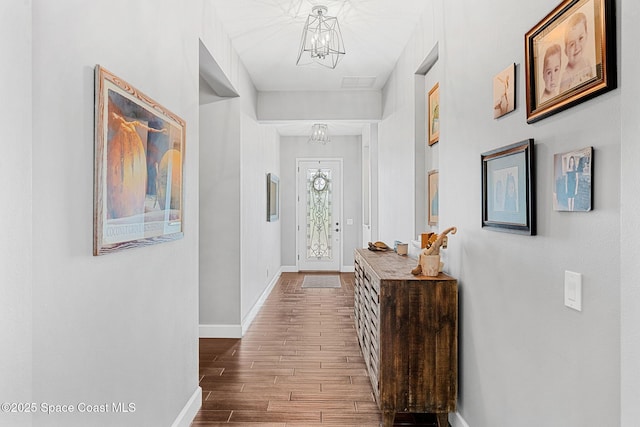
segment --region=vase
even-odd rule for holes
[[[438,276],[440,268],[440,255],[424,255],[420,257],[420,264],[422,268],[422,274],[426,276],[433,277]]]

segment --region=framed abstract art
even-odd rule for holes
[[[94,178],[94,255],[101,255],[129,248],[145,246],[178,239],[183,236],[183,170],[185,146],[185,121],[122,79],[98,65],[95,69],[95,153]]]

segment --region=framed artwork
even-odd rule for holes
[[[554,176],[553,209],[556,211],[590,211],[592,208],[592,193],[593,149],[591,146],[586,148],[554,155]]]
[[[437,170],[433,170],[428,172],[428,180],[427,184],[428,190],[428,225],[438,225],[439,207],[439,174]]]
[[[529,139],[481,154],[482,184],[482,226],[492,230],[532,235],[536,235],[535,183],[534,170],[534,144],[533,139]]]
[[[506,114],[515,110],[515,63],[512,64],[495,76],[493,82],[493,95],[494,119],[504,116]]]
[[[101,255],[124,249],[149,245],[183,238],[183,170],[185,143],[185,122],[180,118],[120,78],[98,65],[95,69],[95,149],[94,182],[94,255]]]
[[[267,173],[267,222],[273,222],[279,220],[279,178],[275,175],[271,173]]]
[[[427,120],[428,136],[428,145],[432,145],[439,141],[439,85],[437,82],[429,92],[427,97],[428,115]]]
[[[527,116],[527,122],[532,123],[585,101],[615,88],[617,83],[616,78],[615,31],[614,0],[565,0],[525,35],[525,57]]]

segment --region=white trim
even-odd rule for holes
[[[452,418],[450,415],[450,420],[452,427],[470,427],[468,423],[467,423],[459,412],[456,412],[454,416]]]
[[[199,338],[242,338],[242,325],[225,325],[199,324]]]
[[[202,405],[202,391],[201,387],[197,387],[197,388],[191,397],[175,419],[171,427],[189,427],[196,416]]]
[[[243,337],[244,335],[262,307],[264,303],[273,289],[277,283],[280,277],[282,272],[282,268],[280,268],[271,281],[265,290],[249,312],[245,317],[242,322],[242,329],[241,333]]]
[[[271,292],[277,283],[282,273],[286,267],[281,267],[272,279],[260,297],[243,320],[241,325],[223,325],[201,324],[199,326],[199,338],[242,338],[257,315]],[[292,267],[293,271],[297,271],[296,267]]]
[[[280,270],[281,273],[292,272],[290,273],[295,273],[299,272],[297,266],[282,266]],[[343,266],[340,271],[344,273],[351,273],[355,272],[355,266],[351,265],[352,266]]]

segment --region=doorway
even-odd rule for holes
[[[340,271],[342,266],[342,241],[341,237],[342,223],[342,159],[297,159],[297,197],[296,230],[297,265],[298,271]]]

